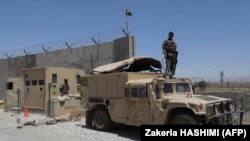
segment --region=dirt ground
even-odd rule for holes
[[[87,128],[85,125],[85,118],[83,117],[78,121],[71,121],[67,122],[57,123],[53,125],[46,125],[46,124],[35,126],[23,126],[23,128],[17,128],[17,119],[20,118],[23,122],[28,121],[36,120],[43,121],[43,122],[49,118],[42,114],[30,112],[28,117],[24,117],[24,112],[19,113],[11,111],[7,112],[4,111],[3,108],[0,108],[0,141],[45,141],[43,140],[50,141],[58,141],[56,140],[65,141],[83,141],[81,140],[90,141],[107,141],[105,140],[114,141],[129,141],[140,140],[140,128],[131,126],[119,125],[115,127],[115,129],[109,132],[101,132],[91,128]],[[245,106],[245,110],[242,125],[250,125],[250,102],[246,100]],[[250,96],[249,99],[250,101]]]
[[[243,125],[250,125],[250,111],[246,111],[244,114],[243,119],[243,123],[242,121]]]
[[[94,140],[98,141],[100,140],[107,141],[105,140],[114,141],[123,141],[140,140],[140,128],[131,126],[121,125],[116,126],[115,129],[109,132],[101,132],[94,129],[87,128],[85,125],[85,120],[84,116],[80,121],[74,121],[59,123],[52,125],[25,126],[19,129],[15,127],[17,127],[17,118],[20,117],[23,121],[27,121],[35,119],[33,118],[43,119],[47,118],[42,115],[36,113],[32,114],[31,112],[28,118],[24,118],[22,113],[18,114],[10,112],[4,112],[0,108],[0,141],[45,141],[43,140],[49,141],[53,141],[57,140],[64,141],[72,141],[89,140],[93,141]],[[250,125],[250,111],[245,111],[243,119],[243,125]]]

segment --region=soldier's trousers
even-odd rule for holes
[[[176,62],[175,57],[168,57],[166,60],[166,70],[168,74],[173,75],[174,75],[175,69],[175,60]]]

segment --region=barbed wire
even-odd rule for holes
[[[40,53],[53,51],[63,49],[70,48],[74,48],[92,45],[99,43],[102,43],[112,41],[115,39],[120,38],[126,36],[122,27],[120,27],[110,31],[104,32],[77,38],[68,39],[54,42],[42,43],[37,44],[33,45],[18,49],[13,50],[5,51],[4,52],[0,51],[0,59],[11,58],[15,57],[28,55]]]
[[[223,87],[221,86],[226,87],[250,87],[250,76],[242,77],[232,76],[234,77],[225,77],[222,82],[220,77],[192,77],[190,78],[194,84],[197,84],[201,82],[205,82],[207,87]]]
[[[95,34],[82,37],[68,39],[54,42],[42,43],[37,44],[18,49],[13,50],[5,51],[4,52],[0,51],[0,59],[12,58],[15,57],[28,55],[47,52],[63,49],[72,48],[74,48],[86,46],[112,41],[118,38],[120,38],[128,35],[124,32],[124,27],[120,27],[109,31]],[[225,77],[221,83],[221,77],[190,77],[193,83],[197,83],[202,81],[206,82],[207,86],[213,86],[225,84],[228,85],[233,85],[250,86],[250,76],[244,77],[239,77],[236,76],[232,77]]]

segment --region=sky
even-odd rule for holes
[[[126,23],[125,8],[132,12],[132,16],[127,17],[129,33],[136,38],[136,56],[149,56],[158,59],[163,63],[162,43],[167,37],[170,31],[175,33],[174,39],[177,45],[178,55],[178,62],[175,77],[220,77],[220,72],[223,72],[225,77],[250,77],[250,71],[250,0],[242,0],[238,1],[234,0],[0,0],[0,52],[24,48],[35,44],[53,42],[77,37],[81,37],[109,31],[122,27],[126,27]]]

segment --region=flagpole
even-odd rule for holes
[[[126,28],[128,36],[130,33],[129,34],[128,23],[128,16],[132,16],[132,14],[127,8],[126,10],[126,15],[125,13],[126,19]]]
[[[126,27],[127,33],[129,33],[128,26],[128,17],[127,19],[128,16],[126,14]]]
[[[126,19],[126,27],[127,33],[129,33],[128,30],[128,21],[127,8],[126,10],[126,15],[125,13]]]

